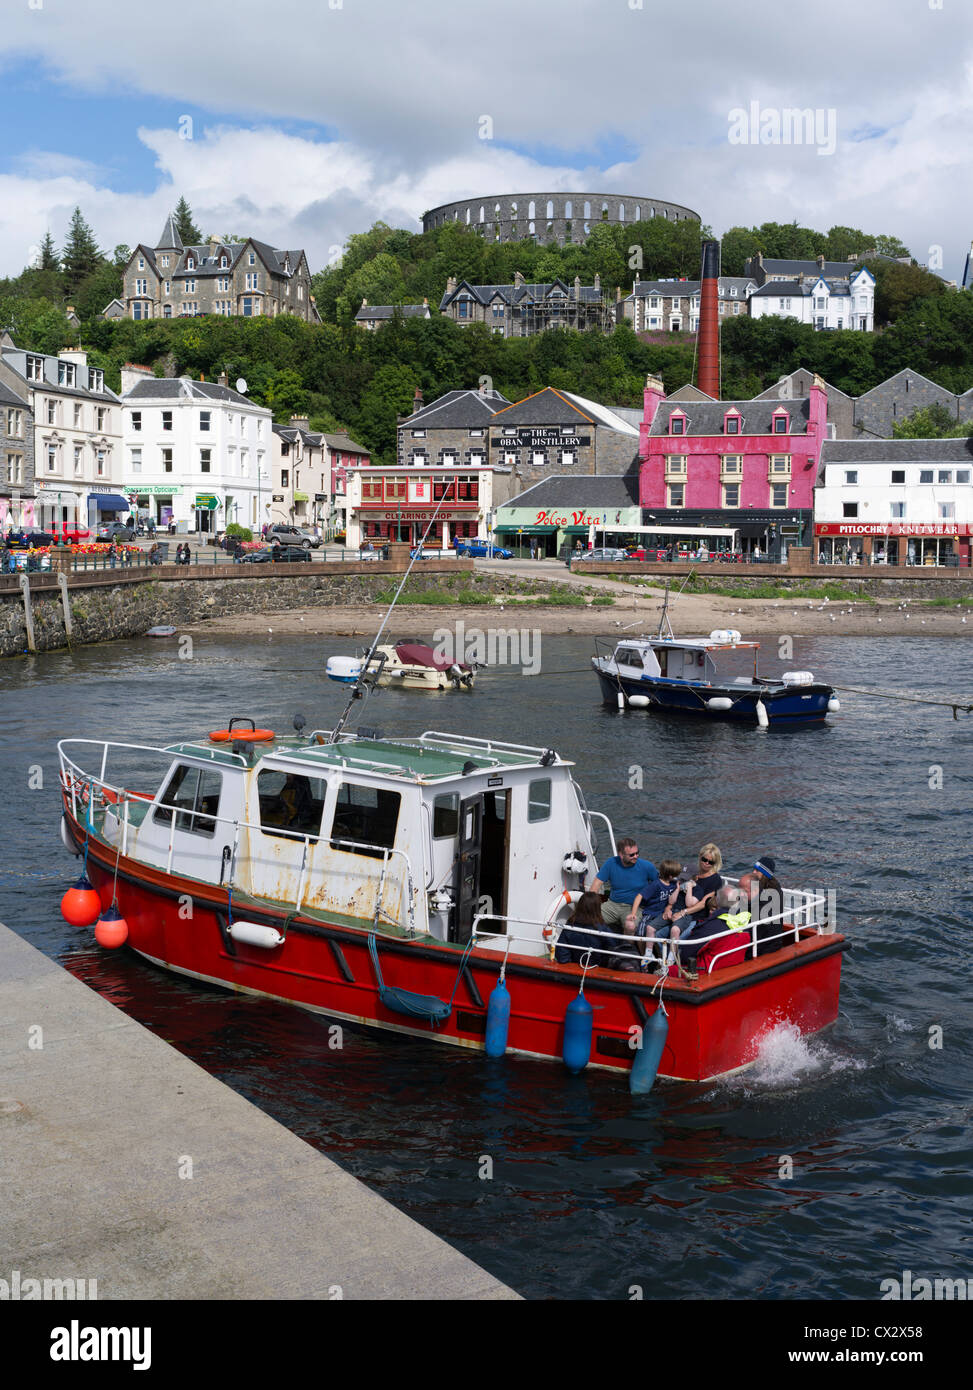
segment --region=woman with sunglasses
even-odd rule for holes
[[[695,926],[710,916],[716,893],[723,884],[723,880],[718,871],[722,865],[721,852],[715,844],[707,843],[699,850],[697,875],[684,883],[675,905],[666,909],[664,915],[672,924],[671,940],[685,939]]]

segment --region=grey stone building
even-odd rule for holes
[[[474,197],[441,205],[426,212],[422,220],[424,233],[451,221],[466,226],[493,242],[517,241],[529,236],[540,243],[583,244],[595,223],[632,225],[658,217],[671,221],[700,220],[699,214],[685,206],[641,195],[626,195],[589,192],[529,192]]]
[[[602,294],[600,278],[596,273],[593,286],[582,286],[577,276],[572,284],[561,280],[550,283],[529,283],[517,272],[513,284],[475,285],[449,276],[439,311],[459,324],[484,323],[497,335],[505,338],[530,336],[557,327],[588,330],[609,331],[613,322],[613,306]]]
[[[421,304],[384,305],[369,305],[366,299],[362,299],[362,304],[355,317],[355,325],[368,331],[374,331],[390,321],[397,312],[404,318],[419,318],[428,320],[431,316],[428,300],[424,298]]]
[[[0,531],[12,529],[20,525],[22,520],[22,502],[33,499],[35,494],[34,450],[34,421],[26,391],[22,393],[0,379]]]
[[[973,393],[969,391],[959,396],[910,369],[904,369],[855,400],[855,422],[858,435],[889,439],[893,432],[893,426],[907,419],[915,410],[937,404],[942,405],[956,421],[973,419],[970,409]]]
[[[631,293],[620,300],[616,307],[616,322],[629,321],[635,332],[672,331],[697,332],[699,324],[701,281],[667,279],[650,281],[636,280]],[[755,281],[747,277],[720,276],[718,283],[718,311],[720,319],[747,315],[749,295],[757,288]]]
[[[303,250],[280,250],[252,238],[239,242],[225,242],[213,237],[204,245],[184,246],[170,214],[156,247],[137,245],[123,273],[124,316],[138,320],[214,314],[225,316],[276,316],[289,313],[310,322],[321,322],[312,294],[308,262]],[[117,299],[107,306],[102,317],[120,317]]]
[[[489,424],[497,410],[511,404],[496,391],[458,390],[448,392],[428,405],[424,405],[421,391],[417,387],[412,414],[399,419],[397,429],[397,461],[399,465],[483,467],[493,462],[489,450]]]
[[[745,262],[745,275],[753,279],[759,287],[771,282],[791,281],[801,276],[828,279],[846,279],[858,267],[855,256],[848,261],[827,261],[822,254],[811,260],[766,258],[759,251]]]
[[[513,495],[547,478],[624,474],[637,466],[639,429],[604,406],[572,393],[546,388],[496,412],[489,426],[491,460],[512,470],[514,482]]]

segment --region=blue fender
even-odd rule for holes
[[[593,1009],[580,990],[578,994],[568,1005],[565,1014],[563,1056],[564,1062],[571,1073],[577,1075],[585,1068],[589,1060],[591,1047],[593,1023]]]
[[[487,1010],[485,1037],[485,1052],[488,1057],[497,1058],[504,1056],[507,1044],[511,1006],[511,998],[501,975],[489,998]]]
[[[667,1039],[669,1025],[668,1017],[659,1006],[643,1025],[641,1046],[636,1052],[630,1074],[630,1093],[635,1094],[646,1094],[652,1089]]]

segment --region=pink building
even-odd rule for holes
[[[640,501],[645,525],[653,521],[662,526],[731,526],[739,529],[745,550],[784,557],[789,544],[810,544],[814,486],[817,478],[822,446],[827,436],[827,393],[823,382],[815,375],[808,396],[789,400],[714,401],[710,400],[667,401],[661,381],[651,376],[646,379],[643,420],[640,427]]]

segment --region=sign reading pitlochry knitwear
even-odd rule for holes
[[[816,523],[815,534],[821,536],[868,536],[872,535],[889,536],[968,536],[971,529],[969,524],[952,521],[917,522],[888,521],[884,522],[848,522]]]

